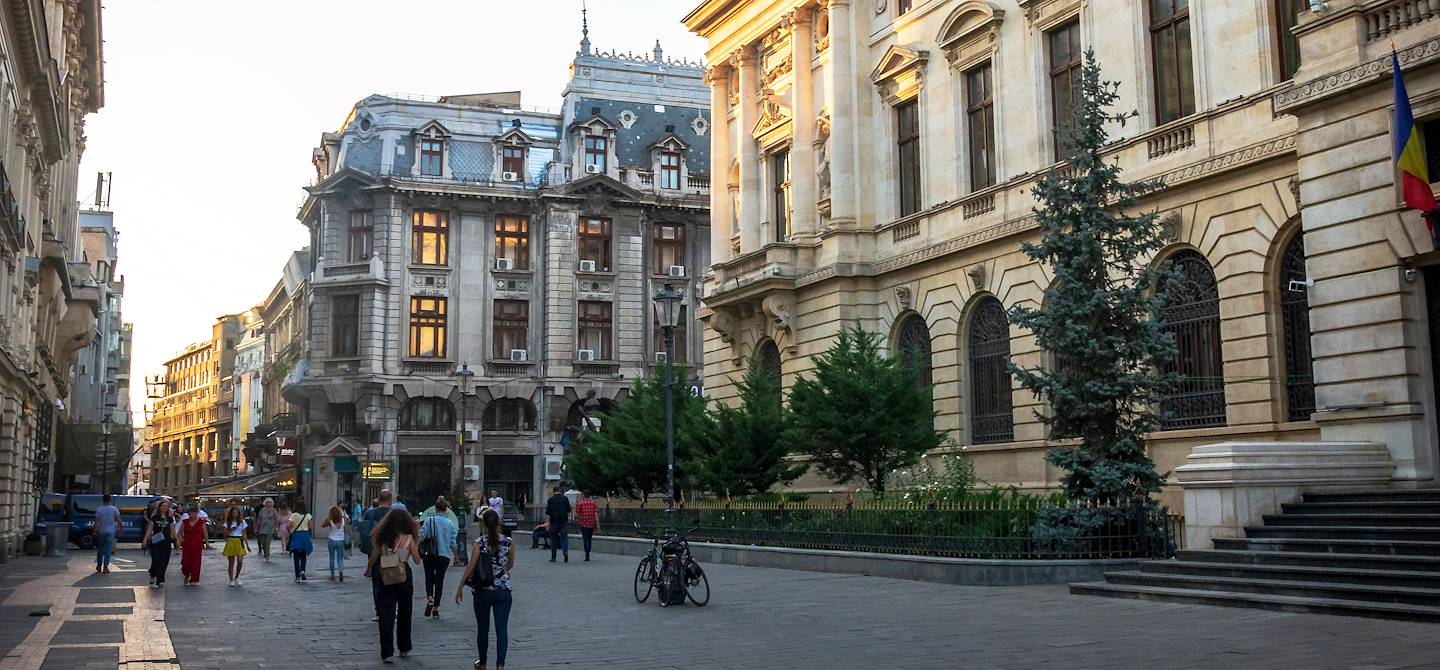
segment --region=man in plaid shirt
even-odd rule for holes
[[[599,529],[598,518],[598,506],[590,496],[588,491],[581,491],[581,499],[576,503],[575,514],[581,531],[583,547],[585,555],[585,561],[589,561],[592,544],[592,536]]]

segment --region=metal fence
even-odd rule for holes
[[[746,545],[985,559],[1085,559],[1130,558],[1167,555],[1173,550],[1172,527],[1165,508],[1153,503],[1124,502],[1111,504],[1059,503],[1043,500],[1022,499],[983,503],[734,503],[716,502],[685,505],[675,511],[674,527],[696,528],[691,540]],[[600,501],[600,521],[603,534],[651,537],[668,524],[663,503],[642,505],[632,501]]]

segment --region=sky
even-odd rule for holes
[[[580,0],[107,0],[103,12],[105,105],[88,119],[77,199],[90,204],[97,172],[113,173],[110,206],[120,233],[118,269],[126,281],[122,318],[136,325],[131,370],[137,425],[144,377],[162,373],[165,360],[189,344],[207,339],[216,316],[244,311],[266,298],[291,252],[307,245],[307,233],[295,217],[314,172],[309,159],[323,132],[337,130],[354,103],[372,93],[434,95],[520,90],[526,106],[557,107],[580,36]],[[699,0],[588,0],[590,36],[595,49],[649,52],[658,38],[669,57],[701,58],[705,42],[686,31],[679,21]]]

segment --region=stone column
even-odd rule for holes
[[[803,241],[814,237],[818,215],[815,205],[816,197],[816,157],[813,142],[815,135],[815,116],[813,100],[813,72],[811,67],[813,46],[812,31],[814,20],[814,8],[807,6],[791,11],[785,18],[792,24],[791,42],[793,81],[793,139],[791,148],[792,239]]]
[[[853,20],[849,0],[828,0],[829,12],[831,62],[827,72],[827,88],[832,98],[830,163],[831,167],[831,223],[838,228],[854,225],[857,215],[856,182],[857,128],[855,89],[857,84],[854,72]]]
[[[711,88],[711,128],[709,132],[711,156],[710,175],[710,210],[711,214],[710,237],[710,248],[711,264],[718,264],[730,258],[731,214],[729,188],[731,155],[730,150],[731,131],[728,110],[730,92],[728,91],[730,63],[722,63],[707,68],[706,79]]]
[[[732,56],[732,64],[738,63],[740,75],[739,82],[740,88],[736,119],[737,125],[736,140],[738,147],[741,188],[739,208],[740,244],[740,254],[748,253],[759,249],[761,244],[760,214],[762,201],[760,177],[762,167],[757,144],[751,133],[759,117],[758,55],[751,45],[738,50],[736,56]]]

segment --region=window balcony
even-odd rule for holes
[[[799,250],[793,243],[775,242],[767,245],[761,249],[713,266],[714,276],[708,285],[705,302],[712,305],[727,303],[732,300],[763,293],[772,288],[792,289],[796,276],[800,273]]]
[[[370,257],[367,261],[355,262],[341,262],[323,258],[318,258],[312,281],[314,285],[348,285],[368,283],[387,284],[384,265],[378,254]]]

